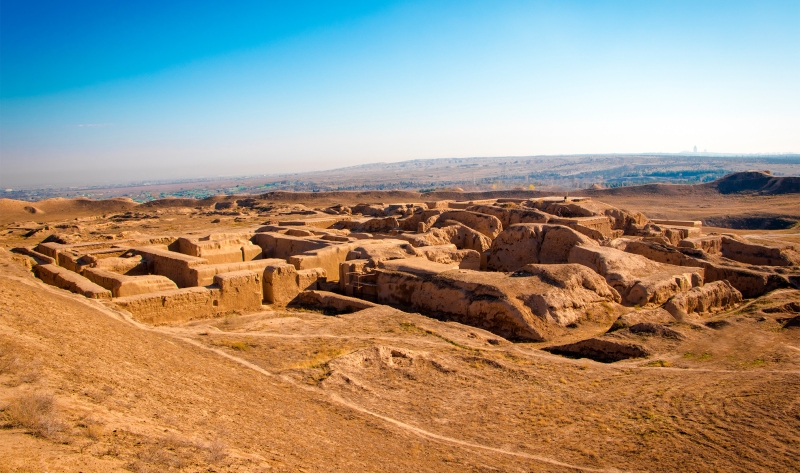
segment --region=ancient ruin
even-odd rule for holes
[[[582,323],[613,323],[619,316],[635,310],[662,308],[681,321],[737,306],[744,298],[758,297],[770,290],[797,285],[800,254],[791,247],[770,247],[747,242],[733,234],[704,234],[698,221],[649,220],[644,214],[620,209],[587,197],[546,197],[527,199],[493,199],[478,201],[440,201],[388,204],[364,203],[350,207],[339,205],[307,211],[250,228],[179,236],[138,236],[128,239],[71,243],[55,239],[15,250],[34,259],[33,271],[43,282],[92,298],[129,313],[138,320],[149,324],[166,324],[261,310],[263,305],[288,306],[310,305],[340,313],[383,304],[484,329],[511,340],[546,341],[560,338]],[[624,348],[625,356],[643,356],[647,351]],[[217,204],[214,211],[226,211],[232,206]]]
[[[28,444],[29,457],[45,450],[64,471],[197,471],[196,464],[218,471],[364,470],[362,459],[371,456],[376,471],[540,471],[705,471],[711,463],[726,471],[784,470],[797,464],[797,368],[800,357],[800,228],[762,229],[763,218],[750,229],[712,227],[706,223],[724,213],[733,221],[740,205],[781,206],[780,213],[796,219],[797,195],[720,194],[721,181],[707,185],[659,187],[655,198],[651,187],[595,190],[572,196],[533,191],[471,192],[274,193],[136,202],[124,199],[45,200],[34,204],[0,199],[0,302],[0,420],[7,450]],[[19,421],[14,402],[44,392],[58,396],[44,420]],[[763,456],[764,442],[740,442],[763,432],[774,438],[775,456]],[[76,459],[100,462],[90,469]]]

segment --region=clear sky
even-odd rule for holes
[[[260,1],[70,1],[2,0],[0,7],[0,188],[81,185],[153,179],[308,171],[372,162],[425,158],[588,153],[676,152],[693,148],[736,153],[800,152],[800,0],[782,1],[465,1],[274,2]]]

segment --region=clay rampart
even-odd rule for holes
[[[565,264],[560,265],[529,265],[514,274],[483,272],[456,269],[432,274],[422,269],[415,274],[385,269],[376,270],[377,301],[384,303],[419,310],[485,329],[507,338],[530,340],[546,340],[561,328],[584,318],[608,317],[621,297],[600,276],[578,265]]]
[[[83,268],[82,275],[86,278],[102,287],[111,291],[113,297],[123,297],[178,289],[175,283],[165,276],[153,275],[147,275],[133,276],[123,275],[97,268]]]
[[[235,271],[248,270],[263,271],[267,266],[286,263],[286,261],[278,258],[273,258],[269,259],[264,259],[233,263],[228,263],[204,265],[192,267],[188,270],[189,274],[190,286],[205,286],[213,284],[213,280],[216,275]]]
[[[360,246],[383,243],[383,240],[360,240],[360,241],[336,244],[289,257],[287,260],[299,270],[315,268],[320,268],[324,269],[330,281],[334,282],[338,281],[339,269],[340,263],[346,261],[349,253]]]
[[[249,234],[242,234],[238,235],[227,235],[223,238],[215,239],[201,239],[180,238],[172,245],[170,249],[192,256],[201,257],[208,260],[210,264],[233,263],[244,261],[249,261],[261,256],[263,250],[258,246],[253,244],[249,239],[253,236]]]
[[[320,268],[313,268],[298,270],[291,264],[284,262],[275,264],[265,267],[263,274],[264,281],[263,286],[264,301],[268,303],[283,306],[288,304],[295,299],[301,291],[319,289],[319,282],[326,280],[326,273],[324,269]]]
[[[193,286],[194,281],[190,272],[190,268],[209,264],[207,259],[186,255],[179,253],[156,247],[140,247],[133,249],[134,253],[142,256],[148,267],[150,273],[167,277],[176,283],[179,288],[184,288]]]
[[[790,266],[794,264],[800,263],[800,254],[791,255],[792,251],[781,248],[755,244],[745,242],[723,235],[721,245],[721,252],[723,256],[743,263],[755,265],[774,266]],[[793,261],[792,255],[796,257],[798,261]]]
[[[128,311],[139,321],[151,324],[180,323],[195,319],[213,317],[236,311],[242,312],[260,310],[262,302],[262,275],[258,272],[245,270],[215,276],[213,285],[206,287],[195,287],[117,298],[113,302],[120,308]]]
[[[339,242],[334,242],[317,238],[297,237],[275,232],[258,232],[252,238],[252,242],[260,247],[263,251],[263,258],[274,258],[287,259],[291,256],[336,245]]]
[[[47,284],[68,290],[74,293],[80,294],[88,298],[101,299],[109,299],[113,296],[110,291],[80,275],[67,269],[52,264],[35,265],[34,272],[37,277]]]

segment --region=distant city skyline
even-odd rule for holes
[[[800,2],[795,1],[423,2],[234,2],[68,2],[5,1],[0,4],[0,189],[52,185],[89,185],[105,182],[191,178],[203,175],[245,175],[311,171],[366,163],[449,157],[681,152],[685,146],[733,154],[799,152],[800,140]]]

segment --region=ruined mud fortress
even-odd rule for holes
[[[728,234],[704,234],[700,222],[650,220],[643,214],[619,209],[587,198],[557,197],[532,199],[496,199],[470,202],[442,201],[416,203],[340,205],[293,215],[292,220],[274,221],[245,230],[186,236],[152,236],[68,244],[57,239],[14,250],[34,258],[34,273],[45,282],[129,312],[135,319],[148,324],[184,323],[189,320],[262,311],[264,305],[313,307],[329,314],[353,312],[381,304],[482,328],[514,341],[554,341],[584,324],[656,331],[655,322],[690,321],[780,288],[800,285],[800,255],[791,247],[760,246]],[[648,355],[643,347],[601,338],[591,338],[551,348],[555,352],[590,356],[605,361]]]

